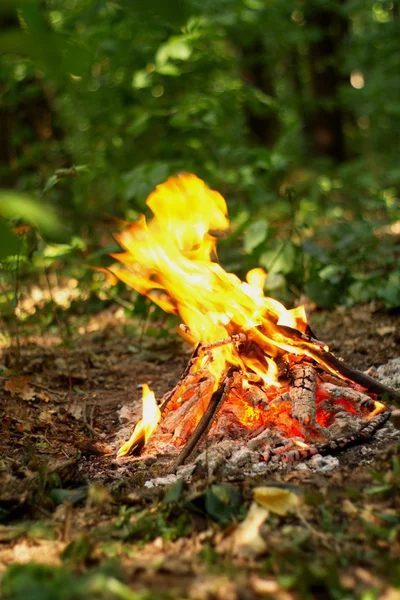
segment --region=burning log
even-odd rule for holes
[[[174,469],[183,464],[201,444],[206,436],[222,435],[215,422],[223,422],[231,439],[249,439],[263,431],[276,431],[276,437],[284,440],[280,450],[265,443],[260,456],[280,456],[284,461],[343,449],[367,439],[389,418],[390,411],[375,399],[377,394],[384,402],[400,402],[400,393],[349,366],[332,355],[326,345],[315,338],[308,325],[303,308],[288,310],[275,300],[265,297],[263,291],[266,274],[262,269],[252,269],[244,282],[214,261],[216,237],[212,232],[228,228],[227,211],[224,199],[193,175],[180,175],[157,187],[146,202],[155,215],[149,224],[143,217],[116,238],[126,252],[114,255],[125,267],[112,269],[116,276],[151,299],[167,312],[180,315],[185,324],[180,326],[183,334],[197,345],[181,377],[174,388],[164,396],[158,409],[150,393],[143,397],[144,415],[127,443],[120,449],[118,456],[157,446],[157,436],[174,448],[183,446],[173,465]],[[296,448],[285,449],[287,441]]]
[[[292,379],[292,383],[289,394],[292,405],[292,416],[305,425],[315,425],[316,405],[316,388],[317,378],[315,370],[311,365],[305,364],[294,364],[290,371]]]

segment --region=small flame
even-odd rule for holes
[[[369,414],[368,418],[370,419],[375,417],[376,415],[380,413],[386,408],[384,404],[380,402],[375,400],[374,403],[375,406],[373,411],[370,413]]]
[[[156,428],[161,417],[161,413],[156,401],[154,393],[147,384],[144,384],[142,390],[143,417],[136,425],[134,430],[129,440],[121,446],[117,453],[117,457],[126,456],[134,445],[144,436],[144,442],[146,443]]]
[[[296,446],[297,446],[301,449],[306,449],[310,446],[309,445],[299,440],[295,440],[294,442]]]

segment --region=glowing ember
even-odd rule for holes
[[[281,303],[263,295],[266,272],[259,268],[251,270],[243,282],[234,274],[225,271],[216,261],[216,233],[228,229],[226,200],[217,192],[211,190],[193,174],[183,174],[169,179],[149,196],[147,203],[154,216],[148,224],[144,216],[115,237],[126,252],[111,255],[123,264],[111,268],[114,275],[152,300],[167,312],[179,315],[185,324],[182,329],[185,337],[199,345],[183,378],[158,408],[152,392],[145,386],[143,390],[143,418],[137,425],[129,441],[121,447],[117,456],[124,456],[138,443],[146,442],[155,430],[164,411],[162,429],[167,432],[173,445],[180,446],[188,440],[210,406],[223,398],[222,418],[233,431],[257,432],[257,428],[276,427],[288,438],[295,437],[299,446],[306,441],[330,439],[329,427],[335,423],[335,415],[341,411],[368,419],[383,409],[368,396],[345,386],[342,393],[343,378],[338,369],[325,359],[328,348],[311,337],[303,307],[287,310]],[[356,403],[361,400],[369,407],[361,409]],[[329,370],[333,383],[323,378]],[[218,426],[211,430],[218,433]]]

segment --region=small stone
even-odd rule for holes
[[[117,415],[120,423],[125,424],[133,421],[133,416],[132,409],[131,407],[127,405],[123,405],[121,409],[117,411]]]
[[[266,473],[269,469],[269,467],[268,463],[264,461],[260,461],[252,466],[249,475],[257,475]]]
[[[169,485],[176,482],[178,478],[175,474],[168,474],[170,475],[149,480],[145,482],[144,486],[151,489],[151,488]]]

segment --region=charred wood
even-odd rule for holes
[[[300,448],[292,450],[280,455],[281,460],[285,462],[292,462],[309,458],[317,454],[325,455],[339,452],[355,445],[367,442],[373,437],[377,430],[381,428],[387,422],[391,415],[391,411],[385,410],[372,419],[366,424],[362,426],[359,430],[351,435],[331,440],[323,444],[310,446],[306,448]],[[277,451],[272,451],[271,455],[277,455]]]
[[[227,373],[212,396],[206,410],[203,415],[190,439],[186,444],[184,448],[177,458],[172,467],[173,472],[180,466],[185,463],[186,460],[198,445],[211,426],[220,408],[229,394],[234,381],[234,375],[237,369],[236,367],[230,367]]]
[[[311,365],[303,364],[296,364],[291,367],[292,384],[289,393],[292,404],[292,416],[301,423],[307,425],[315,425],[316,400],[316,387],[317,379],[315,370]]]

